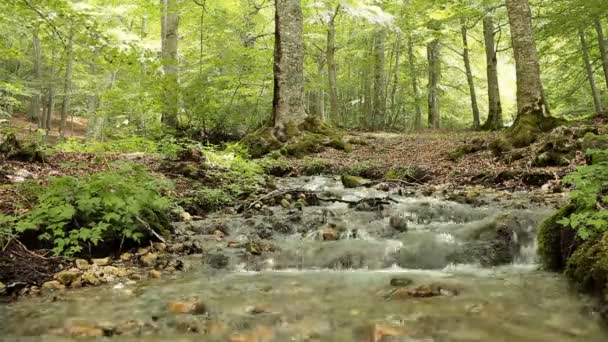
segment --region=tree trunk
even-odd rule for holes
[[[517,100],[518,114],[515,122],[508,135],[514,146],[519,147],[527,146],[535,140],[537,133],[553,129],[555,122],[550,116],[543,93],[543,88],[541,78],[541,72],[531,18],[531,11],[527,0],[507,0],[506,2],[511,31],[517,79]]]
[[[580,29],[579,33],[585,69],[587,74],[594,103],[595,113],[599,115],[602,113],[602,107],[600,95],[595,82],[594,75],[593,67],[590,59],[587,42],[586,41],[584,32]]]
[[[32,121],[39,120],[40,114],[41,91],[40,89],[42,81],[41,80],[41,57],[39,33],[39,26],[35,26],[33,32],[32,39],[33,47],[33,62],[34,80],[35,84],[32,88],[34,89],[34,93],[32,96],[30,111],[29,116]]]
[[[179,96],[178,65],[178,38],[179,15],[178,0],[164,0],[163,16],[164,18],[164,34],[162,38],[162,60],[164,75],[163,88],[163,99],[162,122],[171,130],[176,130],[178,126]]]
[[[307,118],[304,107],[304,61],[303,38],[303,14],[300,0],[275,0],[275,40],[274,63],[274,86],[273,109],[272,117],[276,135],[280,140],[285,141],[290,138],[287,133],[288,128],[296,128]]]
[[[480,116],[475,87],[473,75],[470,61],[468,39],[468,34],[466,24],[463,18],[461,25],[461,32],[463,44],[463,58],[465,66],[466,75],[470,93],[472,110],[473,116],[473,129],[479,129],[480,125]]]
[[[437,129],[440,128],[440,118],[439,95],[439,85],[441,73],[440,48],[439,39],[434,39],[427,44],[427,53],[429,73],[428,82],[428,127]]]
[[[401,54],[402,44],[402,39],[401,35],[399,35],[395,44],[395,61],[393,71],[393,82],[390,97],[390,109],[393,115],[392,114],[393,119],[391,121],[391,125],[396,121],[399,115],[399,111],[396,107],[396,97],[397,91],[399,84],[399,70]]]
[[[73,50],[73,30],[74,29],[70,28],[70,35],[68,41],[66,61],[66,66],[64,82],[64,93],[63,100],[61,108],[61,112],[59,132],[62,137],[63,135],[66,124],[67,116],[70,108],[70,101],[72,86],[72,71],[74,55]]]
[[[374,39],[374,56],[373,60],[374,70],[374,89],[373,102],[372,123],[372,127],[374,130],[383,128],[384,123],[384,118],[386,110],[386,105],[385,84],[386,80],[385,69],[385,37],[386,33],[384,29],[381,29],[376,32]]]
[[[336,49],[335,42],[335,33],[336,35],[335,22],[336,18],[340,10],[340,5],[338,5],[328,23],[327,42],[327,47],[326,54],[328,73],[328,87],[330,107],[330,117],[335,119],[338,112],[337,78],[337,68],[335,60],[335,53]]]
[[[414,100],[415,113],[414,124],[415,129],[419,130],[423,128],[422,121],[422,111],[420,103],[420,97],[418,87],[418,83],[416,65],[415,57],[414,52],[414,46],[411,36],[408,41],[408,55],[410,74],[411,80],[411,84]]]
[[[607,86],[608,90],[608,49],[606,43],[606,39],[604,35],[601,19],[597,18],[595,21],[595,26],[597,34],[602,63],[604,72],[605,79]]]
[[[494,20],[491,14],[487,13],[483,19],[483,27],[484,37],[487,68],[488,106],[489,111],[487,120],[481,128],[485,130],[498,130],[503,127],[502,110],[498,77],[498,70],[497,53],[495,45],[495,29]]]

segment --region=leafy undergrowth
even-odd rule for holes
[[[164,179],[151,176],[141,165],[129,164],[120,165],[117,169],[77,177],[71,176],[51,177],[43,185],[32,181],[19,184],[16,189],[29,206],[22,215],[8,215],[0,216],[0,226],[4,232],[4,236],[13,236],[24,239],[28,245],[38,246],[37,242],[27,241],[32,235],[39,240],[41,248],[50,247],[56,255],[72,255],[86,253],[90,255],[98,254],[100,249],[107,251],[119,250],[123,244],[140,244],[157,236],[167,235],[169,226],[168,217],[171,201],[163,195],[170,190],[171,184]]]

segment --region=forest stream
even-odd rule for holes
[[[600,326],[590,299],[571,290],[562,275],[540,271],[536,258],[536,227],[552,212],[549,208],[525,202],[527,193],[519,193],[507,199],[495,198],[483,205],[475,206],[422,195],[414,189],[360,188],[346,190],[338,180],[325,177],[299,177],[280,180],[279,189],[295,189],[319,195],[317,203],[300,209],[286,209],[278,205],[265,212],[210,216],[203,221],[178,224],[175,228],[196,237],[201,230],[219,226],[233,244],[260,241],[253,249],[272,245],[273,252],[262,258],[227,246],[225,242],[199,236],[209,252],[203,257],[195,255],[186,260],[186,271],[163,280],[147,280],[80,289],[47,296],[25,298],[7,306],[0,315],[3,340],[26,341],[25,336],[42,336],[43,341],[69,341],[68,337],[52,337],[53,329],[83,328],[89,325],[101,328],[116,340],[132,340],[134,333],[142,341],[201,341],[201,336],[191,332],[204,333],[207,341],[320,341],[607,341],[608,335]],[[199,311],[192,315],[175,315],[170,302],[196,300]]]

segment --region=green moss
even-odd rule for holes
[[[608,150],[600,150],[590,149],[592,150],[587,150],[586,155],[587,164],[591,165],[595,165],[600,163],[604,163],[608,162]]]
[[[325,137],[321,134],[305,132],[298,137],[291,140],[284,146],[282,147],[281,152],[286,155],[291,156],[298,158],[301,158],[307,155],[322,152],[325,148],[324,143]]]
[[[580,289],[604,295],[608,293],[608,233],[605,233],[596,239],[588,241],[579,247],[569,259],[567,264],[565,273]]]
[[[533,166],[537,167],[558,166],[566,166],[570,164],[570,162],[567,157],[567,156],[561,153],[557,152],[543,152],[536,157],[534,161]]]
[[[581,142],[582,151],[586,151],[592,149],[608,149],[608,135],[597,135],[593,133],[590,132],[586,133]]]
[[[366,182],[367,181],[363,178],[359,177],[350,175],[342,175],[341,177],[341,181],[344,187],[347,188],[355,188],[363,186]]]
[[[501,137],[496,138],[495,140],[490,143],[489,148],[492,153],[495,157],[500,157],[514,149],[513,148],[513,146],[510,141],[506,139],[507,138],[501,136]]]
[[[271,128],[266,128],[250,134],[245,137],[242,142],[244,146],[248,149],[250,155],[254,158],[259,158],[267,154],[280,149],[283,145],[274,135]]]
[[[366,141],[366,140],[358,138],[351,138],[347,141],[351,144],[354,145],[366,146],[370,144]]]
[[[304,159],[302,170],[302,174],[310,176],[315,175],[330,173],[331,167],[331,163],[327,160],[319,158],[312,158],[308,157]]]
[[[380,163],[368,161],[364,161],[362,162],[358,162],[353,164],[345,169],[344,172],[347,174],[363,177],[369,179],[383,179],[385,172],[385,168]]]
[[[348,153],[352,152],[353,148],[353,146],[349,143],[344,141],[342,138],[338,137],[333,137],[327,145],[327,146],[335,149],[344,151]]]
[[[574,231],[570,231],[558,222],[562,219],[571,215],[575,210],[574,205],[568,205],[558,211],[541,224],[538,234],[538,253],[544,268],[553,271],[561,271],[565,266],[568,255],[565,255],[570,246],[565,246],[573,243]]]
[[[535,142],[538,137],[541,133],[550,131],[564,122],[553,117],[543,117],[542,113],[525,113],[522,115],[520,114],[514,125],[508,130],[506,138],[515,147],[525,147]],[[538,109],[543,106],[538,105]],[[529,109],[530,111],[534,109]]]
[[[292,171],[293,169],[287,159],[283,158],[279,158],[275,159],[270,157],[266,157],[256,161],[257,164],[261,166],[266,174],[280,177],[285,175]]]
[[[411,166],[409,167],[399,167],[391,169],[384,175],[384,179],[389,180],[400,180],[410,182],[421,183],[429,179],[429,173],[420,168],[415,166]]]

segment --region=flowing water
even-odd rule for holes
[[[222,242],[201,237],[208,252],[204,257],[190,257],[188,271],[167,279],[80,289],[50,296],[24,299],[0,309],[0,332],[6,341],[68,341],[68,337],[52,336],[47,333],[72,322],[91,322],[129,333],[111,338],[120,341],[224,341],[232,335],[231,341],[574,341],[607,341],[608,334],[603,330],[588,298],[572,291],[562,276],[537,270],[535,254],[535,226],[552,211],[541,206],[522,209],[511,200],[494,199],[488,204],[475,207],[432,197],[425,197],[414,191],[383,191],[375,189],[345,189],[335,179],[316,177],[285,180],[281,187],[316,192],[324,201],[301,210],[272,207],[267,213],[225,215],[178,227],[195,237],[220,227],[229,236]],[[193,298],[202,299],[208,311],[203,315],[174,315],[167,312],[167,302]],[[412,283],[410,287],[441,288],[435,297],[424,298],[395,296],[399,288],[390,285],[396,279]],[[274,247],[268,252],[255,256],[242,249],[226,249],[226,240],[244,243],[255,240]],[[391,198],[383,205],[364,203],[348,205],[366,198]],[[218,269],[209,260],[225,260]],[[233,334],[246,333],[239,339]]]

